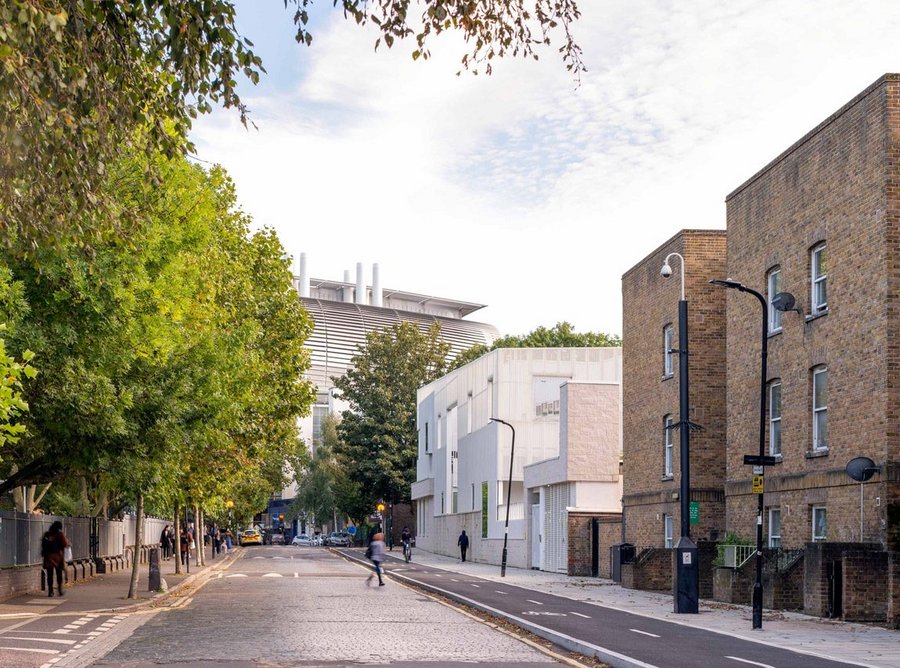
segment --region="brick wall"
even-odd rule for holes
[[[621,514],[604,514],[573,512],[569,511],[567,520],[568,524],[568,575],[576,576],[592,576],[592,521],[596,518],[599,524],[598,529],[598,563],[599,571],[598,576],[607,578],[611,577],[610,548],[612,544],[621,542]]]
[[[763,607],[768,609],[803,611],[804,605],[804,567],[805,559],[801,557],[784,571],[764,572],[763,577]]]
[[[20,567],[12,567],[0,569],[0,600],[5,600],[27,592],[39,590],[41,582],[41,566],[22,566]]]
[[[674,565],[674,549],[650,548],[640,552],[634,562],[622,564],[622,586],[626,588],[654,591],[672,591],[672,576]]]
[[[887,620],[887,625],[892,628],[900,628],[900,552],[890,552],[890,558],[888,569],[887,589],[888,593]]]
[[[847,621],[868,622],[883,622],[887,620],[888,598],[888,591],[885,586],[888,581],[889,554],[884,551],[876,551],[850,550],[843,553],[843,619]]]
[[[624,494],[623,503],[626,541],[641,546],[664,546],[663,515],[673,515],[673,535],[679,535],[680,507],[678,496],[680,481],[679,436],[677,427],[673,434],[673,476],[664,477],[663,417],[669,413],[676,424],[679,420],[679,376],[677,353],[672,376],[663,376],[663,327],[672,323],[674,330],[674,347],[678,349],[678,309],[681,267],[678,258],[672,259],[673,276],[666,280],[658,274],[668,252],[679,252],[685,259],[685,295],[689,303],[688,318],[690,393],[690,421],[704,426],[704,431],[691,433],[691,499],[700,501],[701,525],[692,528],[692,537],[718,538],[724,529],[725,362],[724,294],[706,282],[711,278],[725,275],[725,231],[683,230],[633,267],[623,277],[623,414]]]
[[[809,508],[814,504],[828,507],[828,540],[885,542],[892,529],[885,510],[899,499],[897,476],[886,474],[900,456],[900,300],[900,182],[897,157],[900,152],[900,75],[886,75],[805,136],[727,197],[727,275],[766,295],[768,270],[780,267],[783,290],[793,293],[802,312],[782,314],[782,331],[768,336],[768,382],[778,379],[782,385],[782,463],[767,470],[767,506],[781,509],[783,547],[798,547],[810,540]],[[750,469],[742,464],[743,454],[758,452],[761,308],[752,296],[727,289],[727,518],[728,530],[751,536],[755,531],[755,503],[748,497]],[[812,453],[811,368],[818,365],[828,365],[828,450]],[[810,316],[811,268],[810,250],[819,242],[826,242],[828,313],[816,317]],[[859,530],[859,490],[842,471],[850,458],[865,455],[886,468],[864,487],[864,533]]]

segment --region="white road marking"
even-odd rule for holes
[[[570,614],[584,618],[589,619],[591,619],[591,617],[587,615],[582,614],[577,612],[572,611]]]
[[[509,593],[504,591],[499,590],[495,590],[495,593],[506,595]]]
[[[242,577],[247,577],[247,575],[242,573],[237,573],[233,574],[230,574],[225,577],[229,578]]]
[[[62,628],[63,629],[58,629],[53,631],[53,633],[58,634],[68,634],[70,631],[68,629]]]
[[[472,586],[476,588],[480,588],[480,585],[472,583],[471,587]]]
[[[16,647],[12,647],[0,646],[0,650],[6,650],[37,653],[46,654],[52,654],[54,655],[59,654],[59,650],[43,649],[29,649]]]
[[[298,572],[294,572],[293,576],[294,578],[298,578],[299,576]]]
[[[629,629],[633,632],[651,637],[657,638],[661,637],[659,635],[651,633],[636,629]]]
[[[526,599],[527,602],[529,602],[533,603],[537,605],[544,605],[541,602],[529,599]]]
[[[452,582],[459,582],[459,580],[454,578],[450,578]]]
[[[47,638],[27,637],[7,636],[3,635],[4,639],[26,640],[27,641],[42,642],[69,645],[73,645],[79,642],[75,640]]]
[[[263,574],[262,577],[272,577],[279,578],[283,577],[282,574],[278,573],[271,572],[269,573]]]
[[[440,574],[435,573],[434,576],[435,577],[442,577],[442,575]]]
[[[774,668],[772,665],[766,664],[745,659],[739,657],[731,656],[726,655],[725,659],[726,658],[736,661],[764,668]]]

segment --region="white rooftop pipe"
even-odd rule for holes
[[[374,262],[372,269],[372,305],[378,307],[383,307],[383,296],[380,281],[379,264]]]
[[[359,261],[356,266],[356,280],[355,303],[359,305],[365,305],[367,301],[366,298],[366,293],[363,275],[363,264]]]
[[[353,294],[352,289],[350,286],[350,271],[345,269],[343,283],[345,284],[342,291],[343,302],[348,303],[353,303]]]
[[[300,256],[299,279],[299,291],[301,297],[308,298],[310,294],[310,285],[307,267],[307,259],[305,253],[301,253]]]

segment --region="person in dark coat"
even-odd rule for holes
[[[169,525],[166,525],[163,529],[160,535],[160,543],[163,559],[168,560],[171,553],[172,544],[169,532]]]
[[[466,533],[463,529],[458,539],[458,545],[460,549],[461,559],[462,563],[466,561],[466,555],[469,544],[469,539]]]
[[[63,585],[64,551],[70,544],[62,529],[61,521],[55,521],[51,525],[49,530],[43,535],[41,545],[41,552],[43,559],[43,567],[46,572],[46,577],[49,597],[54,597],[53,582],[53,575],[56,575],[58,596],[63,596]]]

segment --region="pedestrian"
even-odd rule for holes
[[[225,536],[225,551],[227,552],[233,549],[233,539],[231,529],[227,529]]]
[[[167,523],[160,534],[160,545],[163,559],[168,561],[171,551],[171,545],[169,533],[169,526]]]
[[[169,526],[168,531],[168,541],[169,551],[168,558],[172,559],[174,555],[174,551],[176,546],[175,539],[175,532],[173,526]]]
[[[464,562],[466,561],[466,555],[469,544],[469,539],[467,535],[465,530],[462,531],[458,539],[458,544],[460,551],[461,557],[461,561]]]
[[[49,597],[54,597],[53,582],[54,572],[56,576],[58,596],[63,596],[63,570],[65,563],[65,550],[70,544],[62,529],[62,522],[54,521],[47,532],[43,535],[41,543],[41,554],[43,558],[43,567],[45,571]]]
[[[183,526],[180,536],[180,557],[182,565],[187,564],[189,560],[191,536],[187,526]]]
[[[379,586],[384,586],[382,575],[381,563],[384,559],[385,555],[385,549],[384,534],[379,532],[373,535],[373,539],[370,543],[365,556],[373,562],[374,568],[374,572],[370,574],[366,581],[367,585],[371,586],[372,580],[377,574]]]
[[[213,550],[214,554],[218,555],[221,551],[222,539],[220,531],[217,529],[215,529],[213,535]]]

